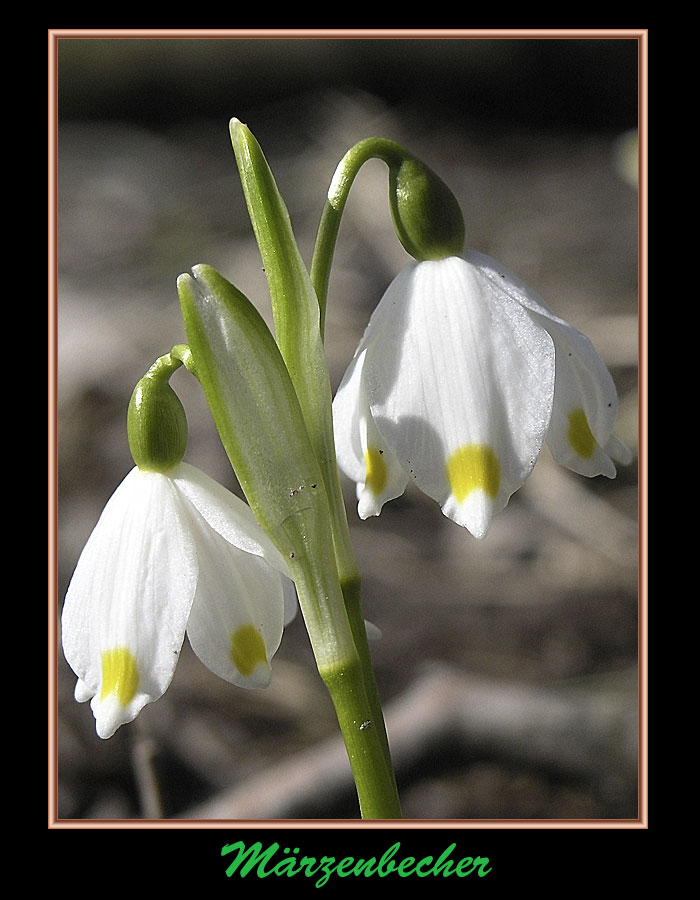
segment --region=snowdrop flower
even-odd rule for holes
[[[99,737],[107,738],[165,692],[172,680],[186,632],[194,652],[212,672],[240,687],[264,687],[270,682],[270,660],[280,644],[283,628],[296,609],[296,596],[284,559],[260,527],[250,507],[198,469],[182,461],[184,413],[156,363],[156,377],[145,378],[135,392],[130,409],[130,446],[136,463],[107,504],[82,553],[67,592],[62,617],[62,639],[65,658],[78,677],[75,695],[79,702],[90,700]]]
[[[403,494],[410,479],[441,506],[445,515],[483,539],[493,518],[531,474],[545,439],[556,461],[582,475],[615,477],[614,459],[627,463],[632,455],[612,433],[617,411],[617,395],[611,376],[588,339],[548,310],[539,296],[491,258],[470,250],[464,254],[410,263],[392,282],[375,310],[332,404],[338,461],[342,470],[356,483],[360,518],[379,514],[384,503]]]
[[[195,467],[182,462],[167,474],[133,468],[108,502],[81,555],[67,593],[62,618],[63,649],[68,663],[78,676],[76,700],[91,700],[99,736],[108,739],[120,726],[133,720],[145,705],[158,699],[170,685],[186,631],[195,652],[213,673],[240,687],[265,687],[270,681],[270,660],[280,644],[285,618],[285,597],[290,609],[295,595],[282,558],[264,534],[247,505]]]

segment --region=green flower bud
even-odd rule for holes
[[[432,170],[414,157],[406,154],[390,166],[390,201],[393,221],[397,236],[408,253],[418,260],[435,260],[458,255],[463,251],[465,227],[460,207],[452,192]]]
[[[127,413],[127,430],[130,450],[135,463],[140,469],[159,472],[165,472],[177,466],[184,457],[187,441],[187,424],[185,412],[181,402],[169,384],[170,375],[181,363],[168,355],[160,358],[137,384],[132,394]]]

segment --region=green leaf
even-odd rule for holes
[[[352,567],[344,505],[338,476],[332,420],[332,390],[321,330],[319,303],[295,239],[288,211],[260,145],[247,127],[235,118],[230,123],[231,138],[247,205],[269,286],[275,327],[276,340],[292,381],[320,467],[330,502],[334,525],[332,532],[341,569]]]

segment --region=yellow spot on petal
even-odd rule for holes
[[[473,490],[480,489],[493,499],[497,496],[500,485],[500,464],[492,448],[486,444],[469,444],[458,448],[451,456],[447,462],[447,474],[452,491],[460,504]]]
[[[139,684],[139,673],[136,658],[126,647],[117,647],[102,653],[102,685],[99,699],[103,700],[112,693],[116,694],[118,700],[122,707],[126,707],[135,695]]]
[[[365,483],[376,496],[380,495],[385,486],[387,478],[387,467],[382,455],[382,451],[369,445],[365,453],[365,464],[366,470]]]
[[[591,432],[584,410],[581,408],[577,408],[568,415],[569,427],[567,436],[570,444],[577,454],[583,458],[588,459],[592,457],[595,451],[596,443],[595,439]]]
[[[241,626],[231,637],[231,658],[234,665],[243,676],[251,675],[259,662],[267,664],[267,656],[264,642],[260,634],[252,624]]]

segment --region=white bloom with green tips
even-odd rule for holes
[[[469,250],[464,255],[411,263],[394,279],[377,307],[334,399],[334,424],[339,465],[357,484],[359,516],[378,515],[384,503],[402,494],[410,480],[441,505],[444,514],[480,538],[485,536],[493,517],[530,475],[545,439],[557,461],[584,475],[616,475],[612,456],[626,462],[630,454],[612,434],[617,411],[617,396],[610,374],[587,338],[550,312],[539,297],[491,258]]]
[[[133,720],[145,705],[158,699],[171,683],[186,631],[195,653],[215,674],[240,687],[264,687],[270,682],[270,660],[279,646],[285,622],[285,608],[294,610],[294,589],[284,560],[260,528],[249,506],[193,466],[182,463],[165,472],[134,468],[122,482],[106,506],[81,555],[67,593],[62,618],[62,636],[65,658],[78,677],[76,699],[91,702],[99,737],[109,738],[120,726]]]

